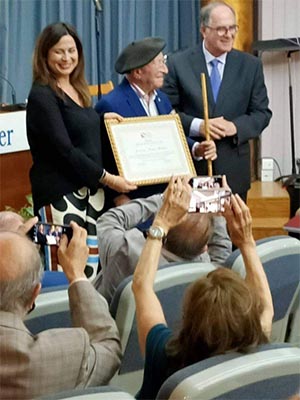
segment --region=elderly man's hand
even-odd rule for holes
[[[225,119],[222,115],[221,117],[218,117],[209,119],[208,123],[208,127],[210,135],[210,138],[214,140],[219,140],[227,136],[232,136],[237,134],[237,129],[234,123]],[[204,121],[200,126],[200,134],[205,137],[204,126]]]
[[[38,216],[37,218],[36,216],[29,219],[19,226],[17,232],[22,235],[26,235],[33,227],[38,221]]]
[[[217,154],[215,142],[212,140],[206,140],[204,141],[195,145],[194,154],[195,157],[202,157],[206,159],[207,160],[214,160],[217,158]]]
[[[154,220],[153,225],[157,225],[163,228],[166,234],[169,230],[169,229],[183,221],[188,212],[191,196],[192,189],[188,182],[190,177],[172,177],[166,190],[164,194],[164,199],[163,204],[161,208],[157,214]]]
[[[58,250],[58,259],[59,263],[62,267],[70,283],[76,279],[85,278],[84,270],[85,268],[89,252],[88,247],[86,243],[87,235],[87,231],[76,223],[72,221],[70,224],[72,228],[73,232],[73,236],[69,243],[66,235],[62,236]]]

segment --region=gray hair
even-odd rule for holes
[[[18,261],[20,264],[22,273],[14,279],[2,280],[0,282],[0,310],[3,311],[15,313],[22,315],[26,314],[28,306],[32,298],[35,287],[40,283],[43,272],[41,258],[35,245],[28,239],[16,233],[9,232],[20,237],[27,242],[26,245],[28,249],[25,256]],[[2,262],[6,262],[3,259]]]
[[[201,26],[208,26],[210,22],[210,18],[212,10],[219,6],[225,6],[229,8],[232,12],[236,20],[236,14],[234,8],[232,7],[228,4],[222,1],[214,1],[210,3],[202,8],[201,7],[200,16],[200,22]]]
[[[212,225],[211,216],[207,214],[195,213],[189,213],[184,221],[170,229],[167,235],[164,247],[169,251],[181,258],[188,260],[192,260],[203,252],[204,248],[207,244],[212,232]]]

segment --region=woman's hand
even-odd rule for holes
[[[118,113],[112,112],[108,112],[104,114],[104,119],[107,120],[111,119],[115,119],[119,122],[122,122],[124,118],[120,115]]]
[[[120,176],[114,175],[107,172],[106,172],[105,176],[102,180],[101,183],[102,183],[112,189],[120,193],[124,193],[137,189],[136,185],[128,181],[124,178]]]
[[[240,250],[245,246],[255,246],[255,243],[252,232],[252,219],[249,208],[247,206],[239,196],[240,195],[236,194],[231,196],[231,205],[225,203],[224,208],[225,208],[224,215],[226,219],[228,231],[232,241]]]
[[[172,177],[167,188],[164,193],[164,200],[161,208],[157,214],[154,220],[153,225],[157,225],[162,227],[166,234],[169,229],[183,221],[187,214],[189,207],[191,197],[191,193],[192,189],[188,182],[190,177]]]

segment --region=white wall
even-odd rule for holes
[[[288,63],[287,52],[266,52],[262,53],[262,58],[264,66],[265,78],[270,101],[270,107],[273,112],[273,116],[269,126],[263,133],[261,137],[261,157],[273,157],[278,163],[280,167],[282,175],[290,174],[292,170],[291,139],[289,101],[289,92]],[[293,38],[298,37],[300,47],[300,0],[259,0],[259,13],[260,17],[259,26],[259,40],[269,40],[281,38]],[[300,50],[291,55],[291,79],[293,92],[294,114],[294,122],[296,158],[300,158]],[[275,177],[279,176],[278,170],[275,166]]]

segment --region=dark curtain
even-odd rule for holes
[[[114,70],[114,63],[118,54],[129,42],[148,36],[161,36],[167,41],[166,53],[198,43],[199,37],[199,0],[101,0],[102,10],[98,16],[99,36],[95,34],[95,8],[93,0],[0,0],[0,102],[11,103],[11,87],[3,78],[7,78],[16,91],[17,102],[24,102],[28,95],[31,85],[32,76],[31,67],[32,54],[37,36],[45,26],[52,22],[61,21],[69,22],[75,26],[82,40],[84,49],[86,66],[86,77],[89,83],[97,84],[98,80],[97,53],[97,45],[99,46],[100,62],[100,83],[111,79],[115,85],[121,80]],[[96,37],[100,37],[100,41],[96,41]]]

